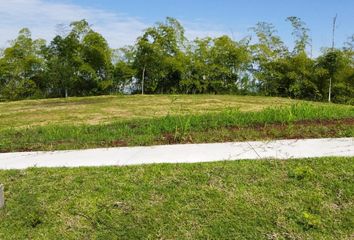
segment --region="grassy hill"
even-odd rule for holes
[[[94,125],[102,123],[107,123],[116,121],[146,118],[154,118],[169,115],[192,114],[197,114],[209,112],[220,112],[229,109],[238,109],[241,111],[258,111],[271,106],[285,106],[293,104],[299,101],[284,98],[249,96],[211,95],[139,95],[127,96],[119,95],[117,96],[79,97],[64,99],[54,99],[30,100],[0,103],[0,129],[26,127],[44,125],[67,124],[83,124]]]
[[[166,144],[215,142],[296,138],[342,137],[354,137],[354,106],[306,102],[280,98],[243,96],[191,95],[148,95],[146,96],[109,96],[61,99],[36,100],[0,103],[0,152],[69,149]]]

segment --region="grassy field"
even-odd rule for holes
[[[6,207],[0,211],[0,239],[182,239],[349,239],[353,238],[354,212],[353,200],[354,194],[354,158],[325,158],[283,161],[241,161],[200,164],[157,165],[126,167],[85,168],[69,169],[31,169],[23,171],[0,171],[0,182],[5,184]]]
[[[354,158],[324,158],[281,161],[244,161],[170,165],[166,164],[128,167],[33,169],[18,171],[0,171],[0,183],[5,185],[6,207],[0,211],[0,239],[269,239],[353,239]],[[291,138],[354,137],[354,106],[303,102],[279,98],[200,95],[202,96],[165,96],[114,96],[26,101],[0,103],[0,152],[72,149],[163,144],[236,141]]]
[[[292,138],[346,137],[354,137],[354,106],[301,103],[289,106],[268,107],[261,110],[244,112],[236,109],[227,109],[222,111],[199,114],[177,115],[170,115],[152,118],[133,119],[103,124],[92,125],[88,124],[51,124],[43,126],[34,126],[26,128],[9,128],[0,130],[0,152],[48,150],[80,149],[102,147],[133,146],[184,143],[219,142],[254,140],[262,140]]]
[[[62,124],[75,125],[80,124],[91,125],[126,120],[141,119],[161,117],[168,115],[195,114],[210,112],[220,112],[229,109],[238,109],[241,111],[258,111],[271,106],[285,106],[293,104],[299,101],[282,98],[276,98],[252,96],[208,95],[146,95],[144,96],[137,95],[133,96],[109,96],[57,99],[32,100],[0,103],[0,130],[17,127],[16,128],[25,127]]]

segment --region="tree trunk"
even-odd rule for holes
[[[332,82],[332,76],[329,81],[329,90],[328,101],[330,104],[331,100],[331,96]]]
[[[142,90],[141,94],[144,95],[144,85],[145,75],[146,67],[144,66],[142,74]]]
[[[65,98],[68,98],[68,90],[69,89],[65,88]]]

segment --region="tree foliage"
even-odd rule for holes
[[[97,32],[84,20],[72,22],[68,27],[62,26],[68,30],[54,37],[50,44],[40,39],[32,39],[29,29],[22,29],[16,39],[11,42],[10,46],[0,51],[0,100],[13,100],[30,98],[79,96],[120,93],[168,94],[172,93],[195,94],[209,93],[218,94],[257,94],[323,101],[327,98],[330,78],[333,84],[333,101],[338,102],[354,103],[354,71],[353,36],[349,37],[343,48],[331,49],[324,49],[320,56],[313,58],[311,54],[311,38],[307,26],[300,18],[292,16],[286,19],[293,28],[294,48],[290,51],[278,34],[274,25],[264,22],[257,23],[255,27],[251,28],[256,38],[248,37],[237,41],[225,35],[213,38],[209,37],[188,40],[185,35],[185,29],[175,18],[169,18],[146,29],[133,45],[116,50],[111,49],[103,36]]]

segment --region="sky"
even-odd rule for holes
[[[313,41],[314,55],[318,54],[321,47],[327,47],[331,45],[333,17],[338,14],[336,33],[336,45],[341,46],[354,32],[354,0],[94,0],[0,0],[0,48],[8,46],[8,40],[14,39],[21,28],[28,27],[32,32],[33,38],[43,38],[49,41],[58,33],[58,24],[67,24],[72,21],[84,19],[88,20],[92,27],[106,38],[113,49],[133,44],[138,36],[148,27],[158,21],[162,21],[168,16],[176,18],[184,25],[187,37],[191,39],[208,36],[215,37],[226,34],[237,40],[251,34],[249,29],[258,22],[263,21],[269,22],[274,24],[285,43],[292,47],[291,25],[284,20],[289,16],[297,16],[307,23]]]

